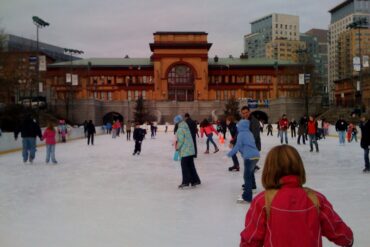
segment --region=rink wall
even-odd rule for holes
[[[10,152],[18,151],[21,150],[22,144],[22,139],[19,134],[19,136],[17,140],[14,139],[14,133],[4,132],[0,138],[0,154],[4,154]],[[69,128],[69,133],[67,137],[67,141],[84,138],[83,126],[79,128]],[[331,125],[329,129],[329,136],[338,137],[338,135],[335,130],[335,126]],[[105,133],[102,126],[97,126],[96,129],[97,135]],[[158,125],[158,132],[165,132],[165,125]],[[168,132],[173,133],[174,126],[169,124],[168,128]],[[37,137],[37,146],[45,145],[45,143],[40,141]],[[273,125],[273,131],[276,133],[277,129],[276,125]],[[150,126],[147,126],[148,133],[150,136]],[[360,132],[359,130],[358,138],[360,139]],[[263,132],[268,132],[265,128]]]
[[[14,139],[14,133],[12,132],[3,132],[0,138],[0,154],[9,153],[7,152],[19,151],[22,147],[22,139],[20,135],[20,133],[17,140]],[[68,127],[68,132],[67,141],[72,140],[84,138],[84,134],[83,127],[77,128]],[[102,134],[103,134],[104,130],[101,126],[97,126],[96,129],[97,135]],[[45,145],[45,142],[40,140],[39,138],[36,138],[37,144],[37,146],[41,146]],[[57,137],[57,142],[59,142],[58,138],[58,134]],[[42,128],[42,133],[44,130],[44,128]]]

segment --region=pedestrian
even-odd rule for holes
[[[296,131],[297,123],[294,118],[290,121],[289,125],[291,132],[291,138],[295,138],[296,136]]]
[[[294,246],[308,247],[315,246],[322,246],[322,236],[324,236],[337,245],[349,247],[353,245],[353,232],[343,221],[340,217],[334,210],[331,204],[324,195],[312,189],[303,187],[306,181],[306,176],[304,166],[301,157],[295,148],[287,145],[281,145],[271,149],[267,155],[263,169],[262,176],[262,184],[265,190],[256,196],[253,200],[246,215],[245,222],[245,227],[241,234],[241,240],[240,247],[255,246],[273,246],[277,247]]]
[[[364,151],[364,155],[365,167],[363,171],[364,172],[370,172],[369,154],[370,142],[370,121],[364,115],[361,117],[361,121],[359,126],[361,130],[361,139],[360,143],[361,147]]]
[[[226,123],[227,127],[229,130],[231,138],[230,140],[229,147],[232,148],[235,146],[237,140],[237,136],[238,132],[236,123],[234,121],[234,117],[232,116],[228,116],[226,119]],[[231,171],[239,171],[240,169],[239,160],[238,162],[237,154],[235,154],[232,156],[233,166],[229,167],[228,170]]]
[[[154,123],[152,122],[149,123],[150,127],[151,135],[151,139],[154,139],[155,137],[155,130]]]
[[[88,132],[87,143],[89,146],[91,140],[91,145],[94,145],[94,135],[96,132],[95,125],[94,125],[92,120],[89,120],[87,127],[87,134]]]
[[[184,119],[188,126],[191,134],[194,146],[194,152],[195,150],[194,158],[197,158],[197,139],[196,141],[197,126],[196,122],[193,120],[191,118],[189,113],[185,113],[184,118]]]
[[[250,130],[252,133],[253,134],[258,151],[261,151],[261,146],[260,129],[260,125],[258,119],[252,114],[251,113],[250,108],[247,106],[243,106],[241,109],[241,113],[242,119],[249,120],[250,122]]]
[[[206,144],[207,150],[206,148],[205,154],[209,154],[209,143],[211,142],[213,145],[215,150],[214,153],[216,153],[220,150],[219,149],[213,139],[213,133],[215,133],[217,137],[218,136],[218,132],[216,131],[211,123],[209,123],[207,119],[204,119],[201,124],[201,128],[200,130],[201,134],[201,138],[203,138],[203,136],[204,132],[207,138]]]
[[[66,142],[66,137],[68,132],[67,127],[65,120],[60,120],[59,123],[58,127],[59,139],[60,140],[63,142]]]
[[[323,133],[324,140],[327,135],[328,137],[329,132],[330,124],[328,121],[324,120],[323,121],[323,125],[324,135]]]
[[[113,121],[112,130],[112,137],[114,140],[117,136],[118,130],[118,121]]]
[[[182,177],[182,181],[178,188],[181,189],[191,186],[194,187],[201,184],[201,182],[196,170],[194,162],[194,158],[195,152],[194,143],[188,124],[182,119],[181,115],[174,116],[174,123],[178,125],[176,133],[176,143],[175,147],[179,154],[181,161]]]
[[[315,144],[316,153],[317,152],[319,152],[318,144],[317,140],[317,136],[318,124],[315,120],[313,116],[310,116],[309,119],[307,126],[307,131],[309,138],[310,148],[310,152],[313,152],[313,144]]]
[[[300,145],[300,141],[302,137],[302,141],[305,146],[306,139],[305,137],[307,130],[306,132],[307,127],[307,123],[304,115],[300,120],[299,122],[298,129],[298,133],[297,144]]]
[[[353,128],[354,126],[352,122],[350,122],[348,126],[347,133],[347,139],[348,143],[350,143],[352,138],[352,134]]]
[[[317,121],[317,133],[318,139],[324,138],[325,139],[324,135],[324,131],[323,127],[324,123],[322,120],[323,119],[318,118]]]
[[[244,180],[243,193],[237,201],[241,203],[248,202],[250,203],[252,200],[252,190],[256,189],[256,185],[254,173],[255,167],[259,159],[260,155],[258,150],[256,146],[255,140],[250,130],[250,121],[244,119],[238,122],[237,129],[238,131],[236,143],[232,149],[227,155],[229,157],[233,157],[237,152],[241,152],[242,156],[244,160],[244,174],[243,176]]]
[[[156,137],[158,127],[158,123],[155,121],[153,122],[154,132],[154,136]]]
[[[337,132],[338,132],[339,140],[339,144],[345,144],[345,134],[347,130],[348,124],[343,118],[341,115],[336,123],[335,127]]]
[[[127,121],[126,127],[126,131],[127,141],[130,141],[131,139],[131,122],[129,121]]]
[[[288,144],[288,140],[287,131],[289,126],[289,122],[286,115],[287,114],[283,114],[281,119],[279,121],[280,137],[280,141],[282,145],[283,143],[284,135],[285,137],[285,143]]]
[[[112,128],[112,124],[109,120],[106,124],[106,128],[107,132],[105,133],[110,134],[111,134]]]
[[[134,150],[133,155],[140,155],[141,151],[142,143],[145,137],[146,131],[145,129],[141,128],[139,123],[137,122],[136,122],[133,134],[133,139],[135,142],[135,146]]]
[[[36,150],[36,137],[38,136],[41,141],[43,140],[41,132],[41,130],[38,124],[32,117],[28,115],[25,118],[21,125],[15,130],[14,135],[15,140],[17,140],[19,132],[20,134],[21,132],[22,142],[22,151],[23,161],[25,164],[28,160],[31,164],[35,158]]]
[[[55,157],[56,136],[56,132],[54,126],[55,125],[51,122],[49,122],[46,129],[44,130],[43,137],[44,141],[45,139],[46,147],[46,163],[49,163],[51,157],[51,160],[53,164],[57,164],[57,161]]]
[[[355,123],[353,126],[351,137],[351,141],[354,139],[357,143],[357,133],[358,133]]]
[[[165,133],[167,133],[168,129],[168,122],[165,122]]]
[[[267,136],[271,135],[272,136],[273,136],[273,132],[271,131],[273,131],[273,127],[271,123],[268,123],[267,127],[268,133],[267,131]]]
[[[116,125],[116,136],[119,137],[120,136],[121,124],[119,120],[117,119],[115,123]]]

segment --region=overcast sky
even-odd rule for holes
[[[40,41],[63,47],[82,50],[85,52],[84,57],[122,57],[127,54],[131,57],[150,57],[149,43],[153,41],[153,33],[157,31],[204,31],[208,33],[208,41],[213,44],[208,56],[227,56],[231,54],[238,57],[243,51],[243,35],[250,33],[250,22],[271,13],[280,13],[296,15],[300,16],[300,31],[305,32],[312,28],[327,29],[330,21],[329,10],[345,0],[201,0],[0,0],[0,27],[7,33],[29,38],[36,39],[36,28],[32,22],[32,16],[37,16],[50,23],[50,27],[40,30]]]

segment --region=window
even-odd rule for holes
[[[107,92],[107,98],[110,102],[112,99],[112,92]]]
[[[142,96],[145,101],[146,98],[146,91],[142,91]]]
[[[105,92],[101,92],[100,95],[101,93],[101,98],[100,96],[101,100],[103,100],[105,99]]]
[[[137,100],[139,96],[139,94],[138,90],[135,90],[134,93],[135,100]]]
[[[132,100],[131,91],[128,91],[127,93],[128,97],[127,97],[129,101]]]

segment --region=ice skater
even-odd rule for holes
[[[237,136],[238,132],[236,122],[235,124],[233,116],[228,116],[226,119],[226,123],[227,127],[229,130],[231,137],[229,145],[230,148],[233,148],[235,145],[237,140]],[[233,166],[229,167],[228,170],[231,171],[239,171],[240,169],[239,160],[238,162],[237,154],[235,154],[232,156]]]
[[[92,121],[93,120],[89,120],[87,127],[87,134],[88,132],[87,143],[89,146],[91,140],[91,145],[94,145],[94,136],[96,132],[95,126]]]
[[[219,150],[218,146],[216,144],[213,139],[213,133],[215,133],[217,137],[218,136],[218,132],[216,131],[211,123],[209,123],[207,119],[204,119],[201,124],[200,133],[201,131],[201,138],[203,138],[203,134],[205,134],[207,138],[206,144],[207,148],[205,152],[205,154],[209,154],[209,143],[211,142],[213,145],[215,150],[214,153],[217,153]]]
[[[323,246],[322,241],[322,236],[324,236],[337,245],[349,247],[353,245],[353,232],[343,221],[340,217],[334,210],[330,202],[320,193],[308,188],[303,187],[306,181],[306,176],[304,166],[301,157],[295,148],[287,145],[281,145],[271,149],[267,155],[263,169],[262,176],[262,184],[265,190],[256,196],[253,200],[246,215],[245,222],[245,227],[241,234],[241,247],[254,246],[287,246],[288,241],[290,246]]]
[[[54,126],[52,122],[49,122],[46,129],[44,130],[43,137],[44,141],[45,139],[46,147],[46,163],[49,163],[51,157],[51,160],[53,164],[57,164],[57,161],[55,157],[56,138],[56,132]]]
[[[133,134],[133,139],[135,142],[135,146],[134,150],[133,155],[140,155],[141,151],[141,149],[142,143],[145,137],[146,132],[145,129],[143,129],[141,128],[139,123],[137,123],[136,122],[135,127]]]
[[[315,144],[316,153],[317,152],[319,152],[319,149],[317,139],[318,128],[318,124],[315,120],[313,116],[310,116],[307,125],[307,133],[309,138],[310,148],[310,152],[313,152],[313,144]]]

